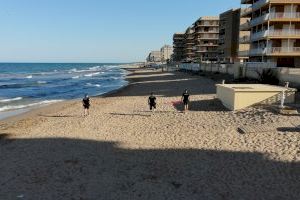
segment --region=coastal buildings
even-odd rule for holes
[[[173,57],[173,61],[176,62],[180,62],[185,58],[184,55],[184,40],[185,34],[183,33],[175,33],[173,36],[173,53],[174,51]]]
[[[241,4],[246,7],[242,13],[241,11],[241,17],[247,17],[251,19],[240,26],[240,30],[245,31],[251,31],[251,37],[249,38],[250,50],[242,53],[248,54],[250,62],[258,62],[271,63],[275,66],[280,67],[300,67],[300,0],[241,0]]]
[[[147,58],[147,62],[160,62],[162,61],[161,56],[161,52],[159,51],[151,51]]]
[[[163,45],[165,46],[161,47],[160,51],[151,51],[146,59],[147,62],[158,63],[165,63],[169,61],[173,56],[173,47],[170,45]]]
[[[217,61],[218,59],[218,52],[219,30],[219,17],[213,16],[206,16],[198,19],[194,24],[194,40],[193,44],[195,48],[191,47],[190,48],[194,49],[194,61],[201,62],[213,61]]]
[[[162,62],[166,62],[170,61],[171,57],[173,53],[173,47],[170,45],[165,45],[161,48],[160,52],[161,54],[161,58]]]

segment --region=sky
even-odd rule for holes
[[[158,50],[165,44],[172,44],[172,37],[175,32],[182,32],[201,16],[214,16],[232,8],[236,8],[240,7],[240,0],[153,0],[149,1],[141,0],[0,0],[0,62],[122,62],[131,62],[144,61],[146,57],[151,50]]]

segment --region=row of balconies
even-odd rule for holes
[[[217,29],[213,30],[209,30],[209,31],[200,30],[196,31],[196,34],[200,34],[209,33],[219,33],[219,30]]]
[[[292,20],[299,20],[300,22],[300,12],[275,12],[271,13],[267,13],[263,15],[253,19],[252,20],[240,25],[240,30],[250,30],[250,28],[258,25],[268,21],[269,20],[279,20],[286,19],[287,21]]]
[[[209,47],[211,46],[212,47],[218,46],[218,44],[214,43],[199,43],[201,44],[197,44],[196,46]]]
[[[287,54],[292,56],[295,55],[299,56],[300,54],[300,47],[268,47],[264,48],[255,48],[251,49],[248,51],[240,51],[239,54],[240,57],[255,56],[278,56],[283,55],[281,56],[287,55]]]
[[[215,26],[219,27],[219,23],[213,23],[207,22],[203,22],[196,25],[197,26],[206,26],[210,27],[211,26]]]
[[[277,30],[267,30],[255,33],[252,33],[251,38],[250,36],[246,36],[240,37],[240,43],[244,43],[242,44],[248,43],[266,38],[300,38],[300,29],[279,29]]]
[[[251,11],[251,12],[259,9],[264,6],[270,2],[270,0],[260,0],[256,2],[249,7],[249,8]],[[242,0],[242,4],[243,4],[247,1],[244,0]]]
[[[219,40],[219,37],[217,36],[205,35],[200,37],[194,38],[199,41],[202,40]]]

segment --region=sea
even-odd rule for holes
[[[121,64],[103,63],[0,63],[0,119],[7,115],[11,110],[15,114],[21,112],[20,110],[25,111],[35,107],[72,99],[82,99],[86,93],[90,96],[98,96],[118,89],[128,84],[125,78],[127,72],[121,68]]]

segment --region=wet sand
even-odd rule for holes
[[[56,104],[15,117],[0,122],[0,199],[146,199],[264,199],[300,199],[300,133],[296,126],[300,125],[300,116],[288,116],[278,115],[267,107],[257,106],[237,112],[228,111],[215,97],[215,82],[207,78],[179,73],[154,71],[142,69],[127,69],[132,72],[128,77],[130,85],[117,92],[101,97],[93,98],[90,116],[82,117],[82,102],[70,101]],[[177,103],[180,99],[182,93],[185,88],[189,88],[191,95],[190,112],[182,113],[183,106]],[[154,113],[149,112],[147,97],[152,90],[158,98],[158,110]],[[242,135],[237,129],[244,126],[251,127],[258,131]],[[268,127],[268,131],[264,131],[261,127]]]

